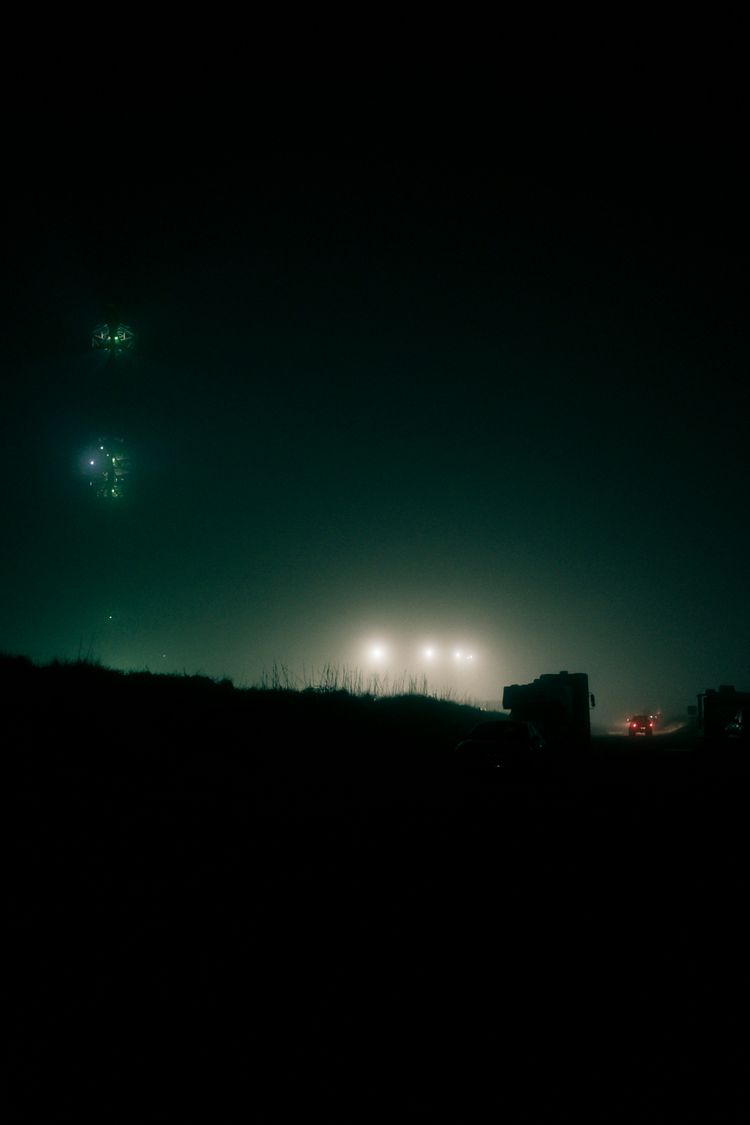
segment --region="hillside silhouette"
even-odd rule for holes
[[[747,772],[743,762],[717,763],[686,746],[648,754],[602,750],[540,778],[464,779],[453,767],[452,748],[485,713],[469,705],[411,695],[377,698],[336,690],[243,689],[204,677],[121,673],[84,662],[38,666],[19,656],[0,657],[3,758],[11,793],[10,842],[11,1121],[283,1121],[314,1117],[328,1121],[417,1120],[544,1122],[739,1121],[748,1108],[743,1059],[747,1043]]]

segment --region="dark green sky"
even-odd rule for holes
[[[216,135],[157,144],[151,132],[126,153],[75,145],[51,162],[20,152],[14,166],[5,264],[2,468],[4,522],[0,646],[40,660],[90,654],[111,665],[224,675],[253,684],[280,664],[304,681],[326,666],[372,672],[366,648],[377,639],[391,648],[385,671],[395,680],[426,671],[419,647],[430,640],[446,654],[434,686],[497,701],[504,685],[562,669],[589,672],[604,727],[616,726],[632,709],[684,710],[698,692],[721,683],[750,684],[747,500],[746,182],[727,121],[673,122],[669,132],[620,120],[607,134],[595,114],[586,128],[564,130],[555,120],[480,149],[449,128],[440,146],[436,124],[412,145],[361,132],[358,144],[316,145],[313,137],[226,147]],[[133,460],[127,495],[115,505],[96,501],[79,468],[86,446],[103,430],[126,438]],[[135,353],[109,371],[88,341],[113,300],[138,336]],[[449,656],[457,646],[475,655],[472,665]]]

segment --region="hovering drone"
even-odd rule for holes
[[[90,451],[86,458],[86,467],[90,487],[95,490],[96,497],[103,499],[119,499],[123,497],[125,482],[130,470],[130,460],[124,440],[120,438],[102,438],[98,439],[95,449]]]
[[[110,435],[98,437],[85,457],[84,469],[90,487],[98,498],[108,500],[121,499],[125,493],[125,483],[130,472],[130,458],[125,438]],[[107,366],[118,357],[133,350],[135,343],[134,333],[131,327],[120,320],[118,314],[113,310],[108,321],[94,326],[91,337],[91,347],[103,354],[107,361]],[[110,422],[119,427],[120,423],[116,416],[122,412],[116,408]]]
[[[105,323],[96,325],[92,332],[91,343],[93,349],[103,349],[113,356],[126,351],[130,351],[134,346],[134,333],[128,325],[119,322]]]

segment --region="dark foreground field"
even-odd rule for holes
[[[479,716],[470,707],[416,698],[365,701],[339,693],[243,692],[199,678],[127,677],[89,666],[33,668],[25,661],[2,660],[3,763],[10,796],[8,992],[10,1121],[45,1122],[431,1121],[470,1122],[741,1122],[748,1118],[749,972],[747,775],[743,760],[719,759],[678,740],[638,752],[610,741],[538,778],[488,782],[460,777],[451,767],[450,749]]]

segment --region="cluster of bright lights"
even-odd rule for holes
[[[476,662],[476,653],[469,648],[429,643],[408,645],[398,645],[382,640],[370,641],[366,646],[365,653],[368,663],[379,666],[391,665],[424,670],[459,666],[468,667]]]
[[[430,694],[480,692],[488,693],[487,676],[493,677],[486,655],[463,638],[424,636],[393,635],[385,632],[361,637],[349,651],[351,665],[368,685],[375,685],[375,691],[385,686],[409,685],[410,690],[418,690]]]

